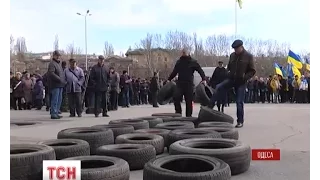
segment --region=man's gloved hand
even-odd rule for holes
[[[206,86],[207,84],[206,80],[203,80],[200,82]]]

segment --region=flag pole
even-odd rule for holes
[[[237,8],[238,4],[237,0],[235,0],[235,40],[237,37],[237,12],[238,6]]]

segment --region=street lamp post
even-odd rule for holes
[[[85,15],[84,15],[80,13],[77,13],[77,15],[83,16],[85,19],[85,54],[86,70],[88,70],[88,65],[87,50],[87,16],[91,16],[91,14],[89,14],[89,10],[88,9]]]

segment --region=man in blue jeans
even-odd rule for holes
[[[53,52],[53,56],[52,60],[49,64],[48,69],[48,75],[47,73],[49,85],[50,99],[50,109],[51,119],[59,119],[63,117],[59,115],[59,113],[62,101],[62,97],[63,89],[66,84],[65,78],[65,74],[60,63],[60,59],[61,55],[59,51],[57,50]]]
[[[211,99],[212,103],[210,107],[213,108],[215,105],[216,101],[220,95],[229,90],[229,88],[234,88],[236,96],[237,118],[237,123],[236,128],[240,128],[243,127],[244,119],[244,104],[246,85],[247,81],[255,75],[256,71],[254,67],[253,55],[246,51],[243,46],[243,42],[240,40],[235,40],[232,45],[235,52],[231,53],[229,61],[227,68],[228,73],[227,78],[216,86],[216,92]]]

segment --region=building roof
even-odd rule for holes
[[[126,56],[133,55],[142,55],[147,52],[147,50],[142,48],[140,48],[132,50],[129,48],[127,52],[125,54]],[[173,52],[174,50],[167,49],[161,48],[152,48],[151,51],[161,51],[169,53]]]

